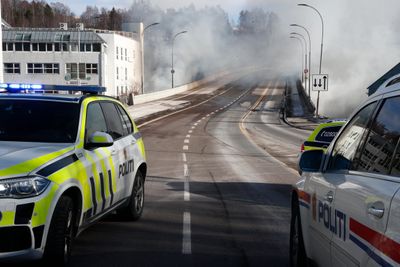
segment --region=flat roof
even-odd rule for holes
[[[33,28],[11,28],[9,29],[3,29],[3,42],[35,42],[39,43],[52,42],[67,42],[78,43],[78,41],[82,43],[106,43],[97,33],[92,30],[87,30],[79,31],[74,29],[70,30],[51,29]]]

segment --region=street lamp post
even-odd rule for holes
[[[296,32],[292,32],[291,34],[290,32],[291,36],[299,38],[299,37],[301,38],[300,41],[304,41],[304,47],[305,63],[305,69],[307,69],[307,42],[305,38],[302,34]],[[307,89],[307,81],[305,76],[305,89]],[[305,75],[306,77],[306,74]],[[309,96],[310,98],[310,95]]]
[[[141,45],[141,67],[142,71],[141,80],[141,93],[144,94],[144,34],[147,29],[153,26],[155,26],[161,24],[157,22],[146,26],[142,31],[140,35]]]
[[[311,70],[311,37],[309,31],[303,26],[296,24],[290,24],[290,26],[297,27],[299,27],[303,29],[307,33],[309,41],[308,46],[309,44],[309,56],[308,60],[309,62],[308,67],[308,71],[309,77],[308,82],[309,86],[308,91],[309,98],[311,99],[311,93],[310,95],[311,89],[311,76],[310,78]]]
[[[292,39],[298,40],[300,44],[301,58],[301,70],[300,75],[301,73],[301,80],[303,84],[304,81],[304,64],[303,57],[304,47],[303,43],[301,39],[295,36],[290,36],[291,40]]]
[[[183,31],[181,32],[180,32],[174,35],[172,42],[172,48],[171,59],[172,57],[171,68],[172,84],[172,88],[174,88],[174,72],[175,74],[174,65],[174,44],[175,40],[177,37],[178,36],[182,34],[187,33],[187,31]]]
[[[322,62],[323,48],[324,30],[324,23],[323,18],[320,12],[314,7],[310,5],[306,4],[298,4],[298,6],[302,6],[310,8],[317,12],[320,18],[321,22],[322,29],[321,30],[321,44],[320,55],[319,74],[322,74]],[[319,103],[320,91],[318,91],[317,100],[316,116],[318,117],[319,107]]]

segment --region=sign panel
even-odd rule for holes
[[[328,91],[328,75],[326,74],[313,74],[311,84],[312,82],[312,90],[315,91]]]

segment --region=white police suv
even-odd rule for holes
[[[333,141],[326,152],[319,150],[305,151],[302,155],[299,163],[303,178],[294,188],[292,194],[292,212],[290,242],[290,257],[292,266],[395,266],[400,264],[400,76],[391,78],[355,112]]]
[[[72,241],[85,227],[115,209],[128,219],[137,220],[142,215],[144,200],[144,183],[147,169],[143,141],[139,132],[133,121],[121,103],[113,98],[100,95],[104,88],[86,86],[82,87],[9,84],[0,84],[0,107],[0,260],[19,257],[42,258],[54,266],[67,263],[70,255]],[[47,90],[58,91],[83,91],[82,95],[70,94],[46,94]]]

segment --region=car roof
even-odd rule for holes
[[[83,94],[52,94],[44,93],[46,94],[30,93],[26,94],[26,93],[22,94],[16,93],[18,94],[12,93],[3,93],[5,94],[0,94],[0,99],[14,99],[27,100],[48,101],[55,101],[64,102],[79,103],[84,99],[91,97],[102,97],[111,99],[115,100],[115,98],[103,95]]]
[[[370,96],[371,97],[375,97],[381,95],[399,90],[400,90],[400,74],[396,75],[395,75],[388,79],[377,89],[375,93]]]

